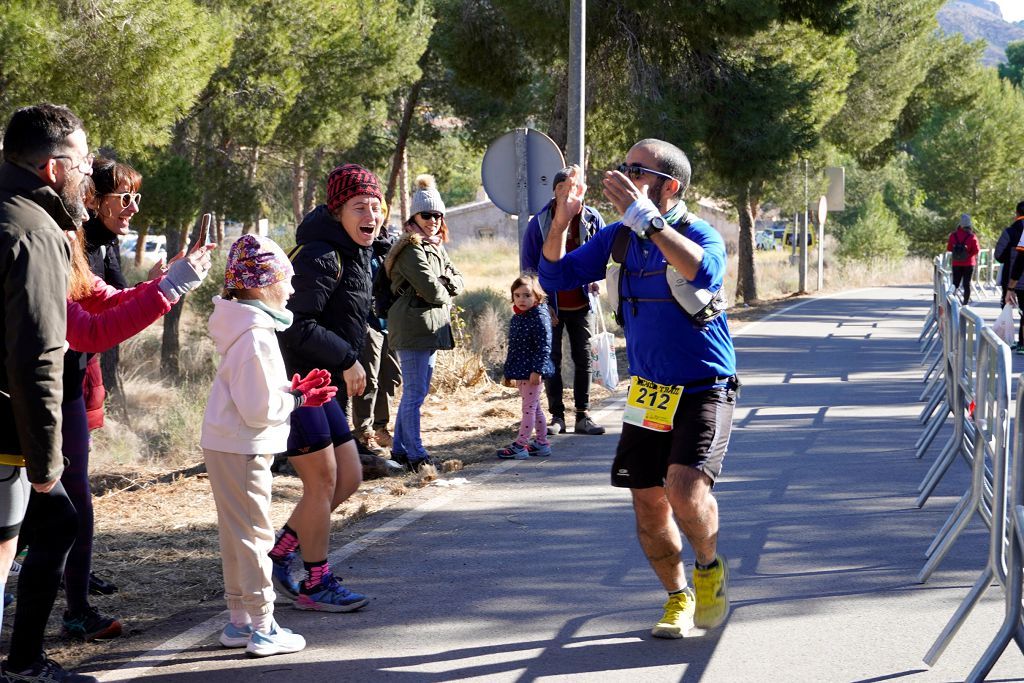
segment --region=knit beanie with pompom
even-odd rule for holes
[[[436,188],[436,183],[434,177],[428,174],[422,174],[417,177],[415,181],[417,189],[412,198],[410,212],[411,216],[421,212],[432,212],[439,213],[443,215],[446,213],[446,208],[442,199]]]

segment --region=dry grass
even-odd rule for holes
[[[215,356],[203,322],[186,315],[181,328],[190,332],[183,342],[182,364],[189,381],[178,387],[159,380],[160,324],[121,347],[129,419],[109,419],[106,428],[93,434],[93,481],[97,490],[95,560],[96,572],[115,581],[122,589],[114,596],[93,598],[99,609],[122,619],[129,637],[178,612],[199,607],[222,608],[220,573],[214,502],[201,464],[198,435]],[[439,464],[415,475],[366,482],[333,516],[334,533],[446,475],[472,476],[480,464],[493,462],[495,450],[514,439],[520,415],[519,393],[492,380],[495,365],[503,360],[507,318],[503,310],[485,307],[477,317],[465,347],[438,355],[434,386],[423,407],[423,439]],[[465,274],[469,289],[489,288],[503,293],[519,271],[513,246],[482,242],[458,249],[451,257]],[[758,252],[757,259],[761,303],[730,310],[730,323],[737,327],[787,303],[796,287],[796,269],[788,264],[788,254]],[[922,260],[895,267],[827,263],[825,289],[829,291],[881,284],[926,283],[930,276],[930,266]],[[294,476],[275,476],[271,516],[277,526],[283,524],[301,495],[301,482]],[[71,645],[56,636],[60,624],[52,618],[47,650],[59,661],[71,665],[102,652],[104,645]],[[591,402],[598,406],[610,393],[594,385]],[[625,352],[619,349],[620,377],[626,377]],[[610,329],[617,329],[607,309],[604,314]],[[52,614],[60,615],[63,606],[61,597]],[[729,264],[730,280],[736,269],[735,257]],[[808,279],[812,289],[817,279],[813,271]],[[349,579],[358,588],[359,576]]]

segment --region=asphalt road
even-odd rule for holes
[[[110,643],[111,649],[82,668],[105,680],[190,681],[536,681],[959,681],[966,676],[997,630],[1003,611],[1001,590],[991,588],[933,670],[921,659],[984,566],[987,538],[980,521],[961,537],[928,585],[915,583],[926,548],[968,483],[968,472],[958,462],[923,510],[915,509],[916,487],[949,433],[948,425],[924,460],[914,459],[923,368],[916,341],[930,296],[924,287],[890,287],[855,291],[806,302],[744,329],[736,338],[743,386],[724,475],[716,489],[722,518],[721,549],[731,560],[733,613],[723,628],[674,642],[649,637],[665,597],[636,543],[627,492],[608,486],[608,470],[618,431],[618,405],[598,416],[610,432],[600,437],[566,435],[554,439],[554,457],[468,469],[462,486],[430,488],[359,524],[337,543],[333,562],[350,586],[373,597],[366,609],[353,614],[319,614],[279,608],[278,621],[305,635],[309,645],[304,652],[258,660],[221,648],[215,639],[224,617],[210,613],[183,615],[140,637]],[[1024,658],[1012,643],[992,673],[991,680],[1024,680]],[[994,303],[984,309],[994,319]]]

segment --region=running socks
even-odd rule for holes
[[[296,532],[285,523],[278,537],[274,546],[269,554],[273,558],[279,560],[285,559],[299,547],[299,540]]]
[[[695,560],[695,568],[702,570],[708,570],[717,567],[719,563],[719,558],[718,560],[717,554],[713,562],[707,565],[703,565]]]
[[[317,562],[303,562],[307,575],[302,587],[308,591],[314,591],[318,589],[324,576],[330,573],[330,568],[327,559]]]

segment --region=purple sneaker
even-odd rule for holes
[[[323,576],[319,585],[314,590],[307,590],[304,582],[301,586],[299,594],[294,604],[295,609],[335,612],[348,612],[356,610],[366,605],[369,601],[365,596],[351,591],[343,587],[337,580],[332,573],[328,572]]]

